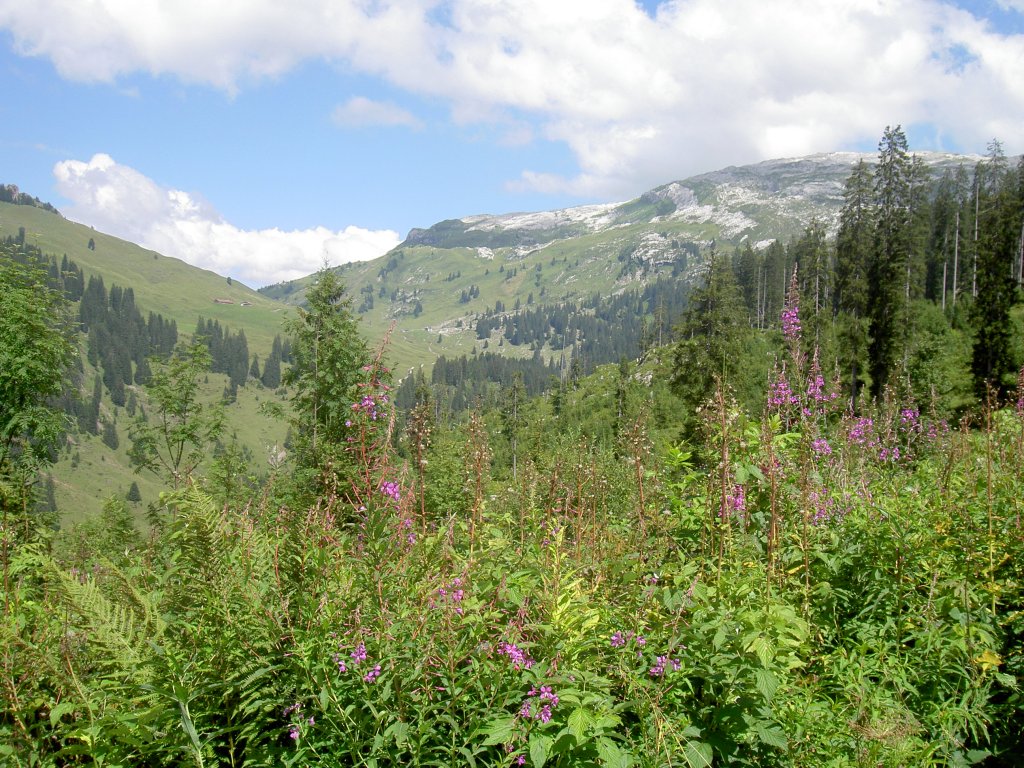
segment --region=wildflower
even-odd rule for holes
[[[923,429],[920,423],[920,415],[918,409],[914,408],[903,408],[900,413],[900,424],[902,428],[910,432],[919,432]]]
[[[724,520],[730,512],[740,513],[744,512],[746,508],[745,491],[742,485],[733,486],[732,492],[726,494],[722,504],[721,515]]]
[[[778,409],[791,405],[795,405],[799,403],[799,397],[793,392],[789,382],[784,368],[774,374],[769,389],[767,402],[769,406]]]
[[[386,481],[380,485],[380,492],[384,495],[389,497],[396,502],[400,501],[400,487],[398,483],[394,481]]]
[[[357,664],[367,659],[367,655],[364,643],[360,642],[350,655],[353,660]]]
[[[827,439],[823,438],[817,438],[812,443],[812,449],[817,456],[824,456],[831,455],[832,449]]]
[[[298,727],[292,726],[289,732],[289,737],[293,740],[298,741],[300,733]]]
[[[374,668],[367,673],[363,678],[364,682],[372,684],[380,676],[381,672],[381,665],[377,663]]]
[[[796,268],[795,267],[791,280],[784,307],[781,316],[781,321],[784,338],[792,340],[799,340],[801,329],[799,315],[799,293]]]
[[[534,664],[534,660],[526,655],[517,645],[505,642],[501,642],[498,648],[499,653],[508,657],[514,670],[519,670],[524,668],[529,669]]]
[[[857,420],[851,428],[848,434],[848,438],[850,443],[863,445],[864,443],[873,444],[872,436],[873,432],[873,420],[870,418],[862,417]]]
[[[619,648],[625,645],[626,641],[621,632],[622,631],[616,631],[610,639],[610,643],[611,647],[615,648]]]

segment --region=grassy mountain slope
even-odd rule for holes
[[[629,202],[525,214],[481,215],[443,221],[427,229],[414,229],[399,247],[377,260],[339,267],[370,338],[379,338],[394,324],[390,357],[403,372],[408,367],[430,364],[438,355],[467,355],[479,343],[474,332],[477,319],[499,301],[512,313],[517,305],[550,305],[597,295],[610,296],[672,274],[691,281],[702,273],[702,257],[712,243],[721,251],[748,244],[760,249],[773,240],[789,241],[817,219],[833,230],[842,204],[844,184],[857,160],[875,161],[873,154],[833,153],[733,167],[660,186]],[[290,303],[301,303],[312,276],[260,290],[264,295]],[[927,152],[922,157],[935,173],[963,162],[971,164],[977,159]],[[502,345],[500,352],[511,355],[530,354],[529,350]]]
[[[198,316],[214,319],[233,330],[244,329],[251,351],[263,357],[269,352],[274,335],[281,333],[281,322],[287,310],[280,304],[237,282],[228,283],[224,277],[105,234],[36,207],[0,203],[0,237],[16,236],[20,228],[24,227],[26,241],[59,258],[65,254],[82,268],[87,275],[102,276],[108,289],[113,283],[134,289],[137,304],[143,312],[153,311],[176,321],[180,332],[189,334],[194,330]],[[214,304],[214,298],[230,299],[233,304]],[[95,244],[95,251],[87,247],[91,238]],[[241,306],[246,301],[252,306]]]
[[[229,284],[225,278],[76,223],[41,208],[0,202],[0,237],[15,236],[24,228],[26,242],[59,259],[65,254],[82,268],[87,280],[90,275],[101,276],[108,290],[113,284],[132,288],[144,318],[151,310],[177,322],[180,341],[189,339],[200,316],[216,320],[226,329],[245,332],[250,354],[265,360],[290,308],[236,282]],[[133,481],[138,483],[144,501],[136,510],[141,517],[147,503],[154,502],[166,483],[149,473],[136,474],[128,459],[130,417],[123,408],[114,407],[105,391],[99,420],[115,422],[120,445],[113,451],[97,436],[76,433],[49,473],[54,479],[56,501],[62,520],[67,524],[99,511],[106,499],[115,496],[123,499]],[[282,397],[252,382],[238,391],[237,401],[226,408],[225,444],[233,437],[248,451],[254,472],[266,472],[269,447],[283,442],[287,426],[260,413],[259,404],[270,398],[281,402]],[[220,398],[229,380],[223,375],[210,373],[203,395],[209,402]],[[96,371],[86,362],[83,397],[88,397]],[[213,303],[215,298],[232,300],[231,304]],[[134,388],[145,406],[142,388]],[[96,249],[87,246],[92,238]]]

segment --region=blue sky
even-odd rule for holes
[[[307,0],[210,3],[206,0],[96,0],[0,0],[0,179],[56,204],[68,217],[257,286],[307,274],[323,263],[373,257],[396,245],[410,230],[447,218],[631,199],[657,184],[735,164],[837,149],[873,150],[886,124],[904,124],[914,149],[980,153],[997,136],[1011,155],[1024,150],[1024,0],[847,0],[823,3],[806,0],[683,0],[635,3],[631,0]]]

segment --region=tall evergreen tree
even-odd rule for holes
[[[802,234],[793,245],[793,260],[798,264],[802,287],[801,292],[805,298],[802,317],[804,337],[816,345],[822,330],[823,318],[832,314],[830,297],[832,278],[831,250],[826,240],[826,231],[823,223],[816,219],[807,226]]]
[[[897,364],[906,316],[906,301],[902,291],[912,246],[911,215],[911,161],[908,154],[906,137],[901,128],[886,127],[879,145],[879,161],[874,182],[875,216],[876,221],[868,280],[870,297],[870,342],[868,348],[873,397],[880,397]]]
[[[280,336],[275,336],[271,351],[264,364],[261,380],[264,386],[270,389],[277,389],[281,384],[281,353],[282,345]]]
[[[869,166],[862,159],[855,166],[845,185],[843,206],[840,213],[836,245],[835,288],[833,295],[833,304],[836,312],[845,312],[856,318],[866,317],[868,304],[868,274],[871,258],[871,246],[874,216],[873,177]]]
[[[693,292],[688,307],[676,331],[678,339],[673,355],[672,387],[692,410],[712,394],[716,378],[727,384],[736,384],[741,370],[744,344],[751,333],[742,299],[732,271],[724,258],[712,253],[705,285]]]
[[[317,275],[316,282],[307,294],[307,307],[298,309],[298,317],[290,321],[287,327],[293,338],[291,349],[293,363],[284,380],[295,389],[292,400],[296,416],[293,426],[293,447],[299,469],[319,475],[331,465],[342,471],[336,462],[346,444],[346,422],[350,416],[362,367],[370,363],[369,354],[341,281],[333,271],[324,267]]]
[[[1021,183],[1017,175],[1024,172],[1024,163],[1014,173],[1009,170],[1000,144],[996,141],[991,144],[983,173],[977,175],[987,183],[979,190],[977,260],[977,300],[973,306],[972,320],[975,330],[972,367],[976,393],[983,400],[991,387],[998,399],[1003,400],[1012,386],[1015,367],[1012,350],[1012,329],[1010,311],[1017,298],[1017,288],[1013,276],[1024,231],[1024,201],[1020,195]]]

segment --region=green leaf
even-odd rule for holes
[[[578,742],[583,742],[588,729],[594,722],[594,717],[585,709],[580,707],[573,710],[568,717],[567,724],[570,731],[576,738]]]
[[[64,701],[53,707],[50,711],[49,718],[51,727],[55,727],[63,715],[69,712],[73,712],[75,708],[74,702]]]
[[[767,745],[783,749],[788,748],[788,743],[782,730],[776,726],[767,726],[761,722],[757,722],[754,726],[754,730],[759,740]]]
[[[705,743],[696,741],[690,741],[683,747],[682,756],[687,765],[691,768],[709,768],[712,766],[713,756],[711,746]]]
[[[485,728],[484,732],[485,736],[484,745],[491,746],[510,742],[514,733],[515,721],[515,716],[504,716],[494,720]]]
[[[628,755],[617,745],[613,741],[606,737],[601,737],[597,739],[597,749],[599,758],[606,768],[627,768],[629,764]]]
[[[779,682],[775,676],[769,671],[765,669],[757,669],[754,671],[756,688],[766,700],[771,700],[774,696],[779,686]]]
[[[530,734],[529,745],[530,758],[533,764],[534,768],[542,768],[546,761],[549,753],[551,739],[543,734],[537,733]]]

